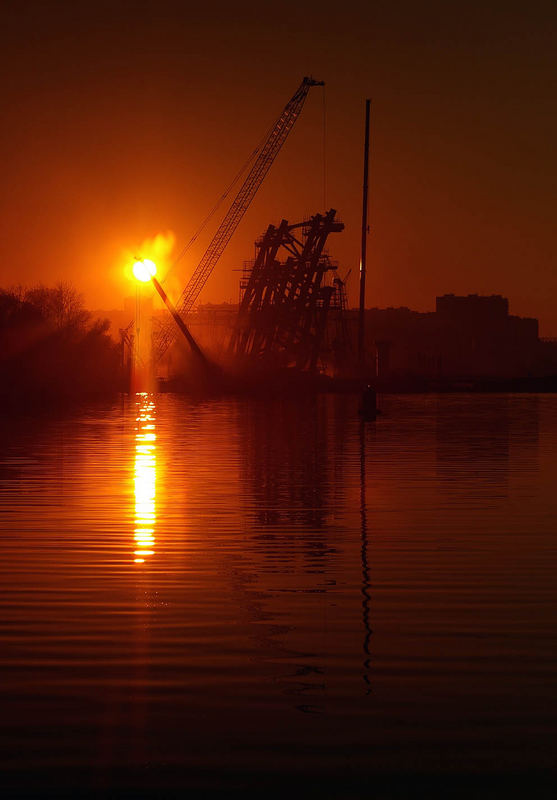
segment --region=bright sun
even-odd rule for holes
[[[156,275],[157,269],[155,264],[151,259],[137,260],[133,267],[133,274],[136,279],[142,282],[148,282],[152,277]]]

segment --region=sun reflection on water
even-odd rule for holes
[[[145,563],[145,558],[154,555],[156,511],[156,442],[155,405],[153,401],[153,396],[148,393],[138,393],[136,403],[138,411],[136,420],[134,481],[135,503],[135,522],[134,537],[135,541],[134,562],[140,564]]]

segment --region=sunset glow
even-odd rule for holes
[[[557,490],[557,249],[555,245],[557,3],[409,2],[300,3],[52,2],[8,2],[2,9],[3,82],[0,305],[0,749],[2,797],[19,798],[278,798],[545,800],[557,775]]]
[[[134,276],[138,281],[145,282],[150,281],[152,277],[156,275],[157,271],[156,263],[149,259],[137,260],[133,267],[133,272]]]

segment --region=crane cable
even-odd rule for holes
[[[275,121],[267,130],[256,147],[244,163],[231,182],[209,212],[191,238],[178,254],[172,263],[161,283],[165,283],[170,274],[180,261],[193,245],[234,187],[245,173],[249,167],[254,161],[276,125]]]

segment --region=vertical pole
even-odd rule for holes
[[[136,281],[136,303],[135,326],[135,334],[133,354],[132,373],[133,392],[144,389],[140,385],[139,387],[140,361],[141,354],[140,349],[141,342],[140,338],[141,322],[141,298],[139,285]]]
[[[368,184],[369,160],[370,116],[370,109],[371,103],[370,99],[366,99],[365,130],[364,156],[362,221],[361,242],[360,285],[359,323],[358,332],[358,358],[360,366],[363,367],[365,363],[365,292],[366,270],[367,233],[368,205]]]
[[[323,84],[322,100],[323,112],[323,140],[322,144],[323,148],[323,211],[325,212],[327,208],[327,133],[326,104],[325,85]]]

